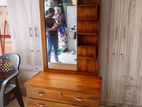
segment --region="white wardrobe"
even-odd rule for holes
[[[26,69],[34,71],[38,71],[43,69],[42,56],[42,51],[41,32],[40,17],[39,0],[7,0],[8,10],[10,23],[11,33],[13,41],[14,46],[14,52],[18,53],[21,57],[21,69]]]
[[[121,107],[141,107],[142,105],[142,11],[141,13],[142,7],[142,0],[102,0],[101,9],[101,19],[100,50],[100,70],[103,77],[102,103],[103,105]]]

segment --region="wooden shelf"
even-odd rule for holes
[[[78,0],[78,5],[87,5],[85,4],[90,5],[94,5],[95,4],[100,5],[100,0]]]
[[[85,57],[86,58],[87,56],[87,60],[89,58],[96,58],[97,54],[96,52],[97,48],[95,45],[90,45],[92,46],[78,46],[77,53],[78,56],[81,57]]]
[[[79,18],[76,20],[81,21],[85,21],[83,20],[92,21],[97,21],[97,18]]]
[[[80,45],[77,47],[81,48],[85,48],[89,47],[94,48],[97,46],[93,45]]]
[[[97,8],[97,5],[95,4],[78,4],[78,7],[91,7],[89,6],[93,7],[96,6]]]
[[[100,23],[99,14],[100,0],[78,0],[77,11],[77,33],[78,37],[77,46],[78,46],[77,53],[78,68],[77,69],[82,72],[94,73],[98,73],[98,53],[99,37]]]
[[[78,56],[77,59],[81,59],[88,60],[96,60],[96,58],[94,57],[89,57],[85,56],[87,57],[83,56]]]
[[[99,31],[100,23],[98,21],[86,20],[80,20],[82,21],[78,21],[77,28],[77,32],[80,33],[99,33]]]
[[[90,45],[94,46],[92,45],[98,45],[99,41],[99,37],[97,36],[91,36],[85,35],[81,36],[83,35],[78,35],[78,46],[92,46]]]
[[[78,35],[82,35],[93,36],[97,36],[97,33],[79,33],[78,31]]]

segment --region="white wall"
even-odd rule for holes
[[[68,37],[68,49],[71,50],[75,50],[77,44],[75,43],[77,42],[76,39],[73,38],[74,33],[71,31],[71,27],[72,27],[77,24],[77,11],[76,6],[67,6],[67,27],[68,33],[67,31]]]

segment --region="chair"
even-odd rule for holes
[[[13,93],[17,99],[20,106],[20,107],[24,107],[24,105],[22,97],[20,90],[20,89],[17,77],[19,73],[20,57],[20,56],[14,53],[9,53],[11,54],[7,54],[0,56],[0,107],[4,107],[6,98],[10,93]]]

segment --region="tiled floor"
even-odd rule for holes
[[[17,100],[15,99],[9,103],[6,107],[20,107]],[[26,98],[24,96],[23,98],[25,106],[26,107],[27,107],[26,104]]]
[[[71,52],[66,52],[59,54],[59,56],[58,57],[60,62],[68,64],[76,64],[78,62],[76,61],[77,55],[72,52],[74,51],[69,51]],[[51,59],[51,63],[54,62],[52,63],[56,62],[54,60],[54,54],[52,52]]]

